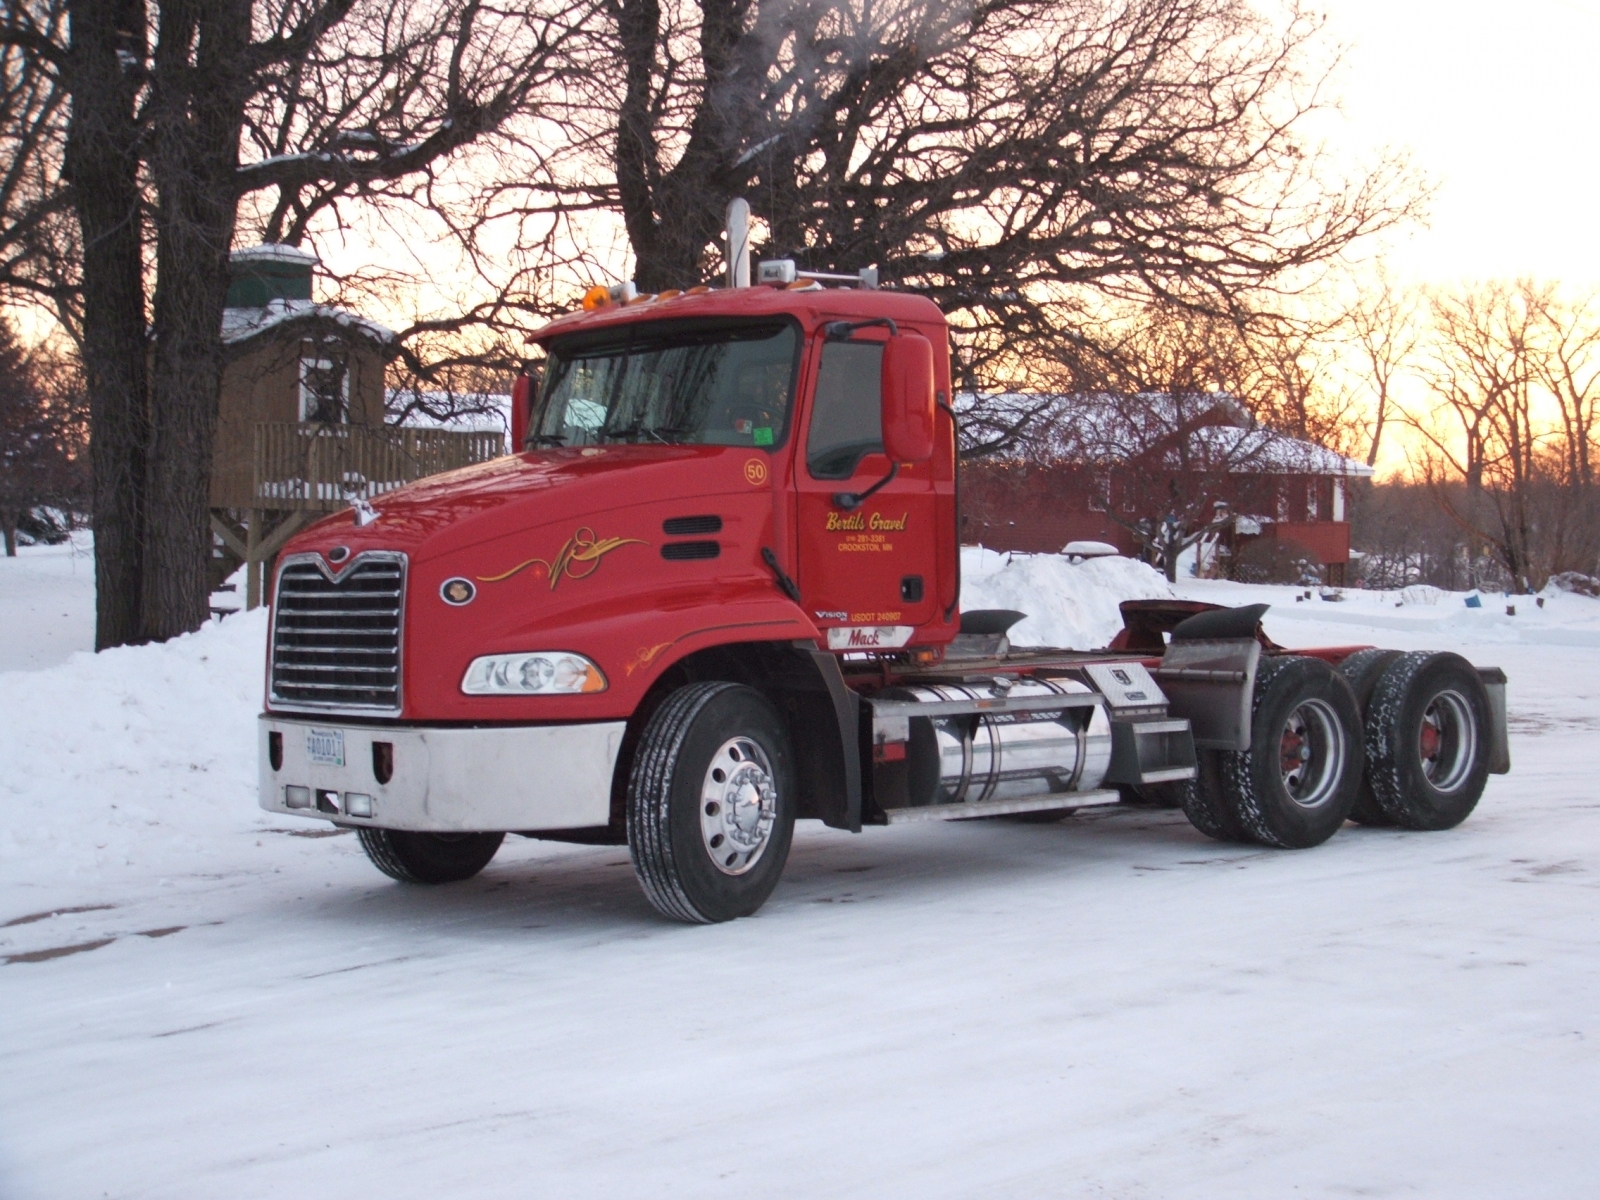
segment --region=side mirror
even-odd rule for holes
[[[511,451],[514,455],[524,450],[529,427],[532,390],[530,377],[526,374],[516,377],[512,388],[510,421]]]
[[[934,359],[931,342],[919,334],[896,334],[886,341],[882,359],[881,392],[882,437],[886,455],[895,464],[921,463],[933,458],[935,419]]]

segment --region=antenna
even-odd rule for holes
[[[749,230],[750,209],[747,201],[739,196],[729,202],[726,211],[726,287],[741,288],[750,286]]]

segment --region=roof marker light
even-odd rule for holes
[[[587,312],[599,310],[610,306],[612,302],[610,289],[604,285],[594,285],[585,292],[582,299],[582,309]]]

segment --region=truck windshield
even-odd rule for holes
[[[763,323],[658,332],[636,327],[623,339],[554,350],[547,368],[543,402],[528,439],[534,445],[555,446],[653,442],[768,447],[783,442],[792,397],[798,339],[793,324]]]

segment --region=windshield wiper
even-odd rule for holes
[[[565,435],[555,434],[538,434],[526,439],[536,445],[564,446],[566,441]]]
[[[632,439],[642,435],[653,438],[663,444],[670,445],[675,444],[662,434],[680,435],[688,431],[685,427],[664,427],[650,426],[640,422],[632,425],[615,429],[604,429],[600,432],[605,438]]]

